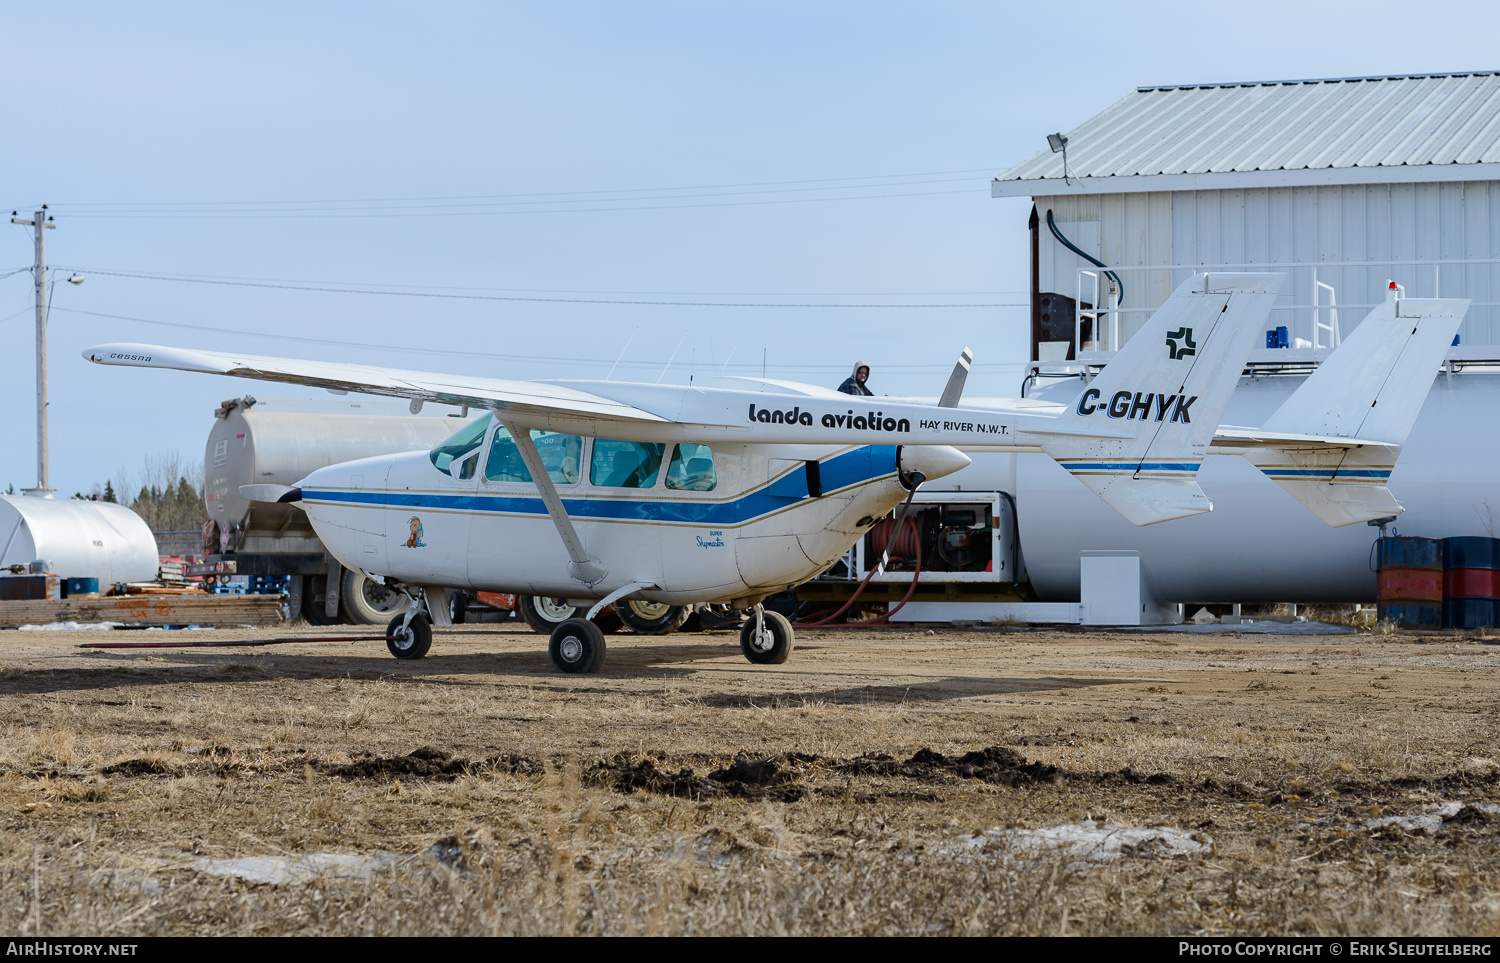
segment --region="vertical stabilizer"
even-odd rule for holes
[[[1041,446],[1053,458],[1132,523],[1144,525],[1212,510],[1212,504],[1194,480],[1220,419],[1284,281],[1284,274],[1214,274],[1199,274],[1182,283],[1141,329],[1128,341],[1057,422],[1058,432]],[[1128,438],[1089,437],[1090,429],[1129,434]]]
[[[1264,448],[1245,452],[1246,457],[1327,524],[1340,526],[1398,514],[1403,510],[1385,485],[1470,302],[1462,299],[1392,299],[1378,305],[1270,418],[1263,427],[1267,432],[1318,436],[1329,442],[1343,437],[1365,443],[1332,449]]]

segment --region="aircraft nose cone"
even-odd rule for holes
[[[969,465],[972,461],[967,455],[953,447],[945,446],[908,446],[901,447],[899,459],[900,469],[904,472],[919,471],[929,480],[949,475]]]

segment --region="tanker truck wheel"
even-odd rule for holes
[[[633,633],[645,635],[661,635],[674,632],[686,622],[690,614],[688,608],[641,600],[632,600],[617,604],[616,610],[620,618]]]
[[[346,569],[342,578],[340,600],[344,612],[351,623],[375,625],[387,622],[392,616],[404,614],[411,602],[405,594],[380,585],[359,572]]]
[[[322,626],[338,623],[337,617],[330,618],[324,613],[327,578],[322,575],[306,576],[301,603],[301,615],[309,625]]]
[[[532,596],[517,596],[517,607],[523,619],[536,632],[549,635],[562,623],[571,619],[584,619],[588,611],[588,607],[576,607],[569,604],[564,599]],[[614,611],[606,608],[592,621],[602,632],[609,633],[617,632],[621,626],[621,621]]]

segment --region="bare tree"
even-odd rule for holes
[[[136,511],[154,532],[199,530],[208,519],[204,501],[201,463],[185,461],[179,452],[171,451],[144,457],[138,481],[124,467],[116,472],[111,484],[121,503]]]

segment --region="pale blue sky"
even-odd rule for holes
[[[242,394],[301,397],[306,391],[203,376],[97,368],[78,352],[100,341],[142,341],[522,378],[601,377],[624,348],[616,378],[654,381],[680,341],[668,381],[709,377],[734,349],[731,373],[766,373],[836,386],[857,357],[871,362],[878,393],[936,393],[961,346],[977,352],[971,393],[1014,395],[1025,342],[1025,308],[777,308],[769,304],[1023,304],[1027,285],[1026,200],[990,200],[987,179],[1141,85],[1497,68],[1493,5],[1361,3],[1153,4],[398,3],[122,4],[53,2],[0,5],[8,51],[0,64],[7,142],[0,163],[0,202],[6,209],[50,202],[60,228],[47,234],[50,263],[90,273],[82,288],[58,285],[51,322],[53,485],[70,494],[168,449],[199,460],[217,401]],[[33,332],[28,274],[0,279],[0,487],[34,483]],[[411,292],[615,300],[750,302],[764,307],[694,307],[420,298],[157,281],[109,276],[100,271],[342,284]],[[0,245],[0,274],[31,262],[30,233],[9,224]],[[97,317],[99,313],[203,329]]]

